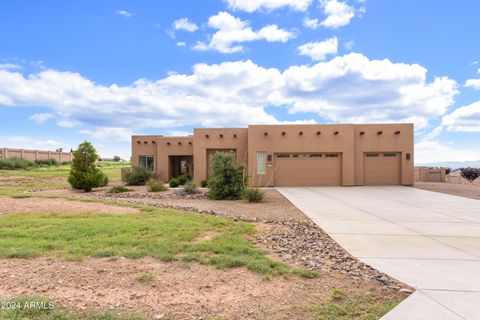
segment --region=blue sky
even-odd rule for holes
[[[17,1],[0,2],[0,146],[42,149],[73,148],[85,139],[92,141],[102,156],[110,157],[117,154],[128,159],[130,152],[130,134],[189,134],[195,126],[245,126],[250,123],[350,123],[406,121],[415,123],[416,162],[480,159],[480,43],[478,39],[480,1],[297,0],[121,1]]]

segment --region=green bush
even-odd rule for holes
[[[168,188],[161,182],[155,180],[151,180],[148,182],[148,186],[147,190],[150,192],[160,192],[168,190]]]
[[[50,158],[51,159],[37,160],[35,162],[36,164],[42,166],[54,166],[58,165],[58,161],[56,159]]]
[[[0,169],[7,170],[8,170],[28,169],[36,167],[36,165],[34,162],[24,159],[16,157],[12,157],[4,160],[0,160]]]
[[[152,173],[144,168],[142,167],[135,167],[132,172],[126,174],[125,179],[127,183],[127,185],[145,185],[152,177]]]
[[[210,163],[210,178],[208,184],[209,188],[208,195],[209,199],[222,200],[231,200],[240,199],[243,191],[243,174],[242,167],[236,165],[235,153],[217,152],[211,156]]]
[[[133,190],[129,189],[122,185],[118,186],[114,186],[106,193],[113,194],[123,193],[128,192]]]
[[[174,178],[172,178],[169,183],[169,185],[171,188],[175,188],[179,186],[180,184],[178,179]]]
[[[108,180],[101,170],[98,169],[95,163],[98,159],[98,155],[94,147],[89,142],[85,141],[79,145],[78,149],[73,152],[73,158],[68,180],[72,188],[89,192],[94,188],[105,185]]]
[[[184,185],[183,189],[186,194],[194,194],[198,192],[198,189],[195,183],[191,182],[189,182]]]
[[[245,189],[243,193],[243,198],[247,200],[248,202],[253,203],[260,202],[263,200],[265,193],[266,192],[262,190],[259,188],[253,187],[249,187]]]
[[[201,187],[203,188],[207,188],[208,186],[208,180],[202,180],[201,183]]]
[[[177,181],[178,180],[180,185],[185,185],[189,180],[190,182],[191,178],[189,174],[187,173],[185,173],[177,177]]]

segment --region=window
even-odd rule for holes
[[[296,158],[304,158],[307,156],[304,154],[293,154],[293,157]]]
[[[265,159],[266,157],[266,153],[264,152],[257,152],[257,174],[265,174],[266,172],[266,163]]]
[[[149,171],[155,171],[155,157],[153,156],[139,156],[139,166]]]
[[[329,153],[325,154],[325,157],[338,157],[338,154],[336,153]]]
[[[277,158],[289,158],[290,156],[290,154],[277,154]]]
[[[322,154],[310,154],[309,157],[311,158],[315,158],[322,157]]]
[[[379,154],[377,153],[368,153],[367,152],[366,157],[379,157]]]
[[[386,157],[395,157],[398,155],[395,153],[383,153],[383,156]]]

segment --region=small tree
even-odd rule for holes
[[[78,149],[73,152],[73,158],[70,172],[68,180],[72,188],[89,192],[94,188],[106,185],[105,183],[108,182],[107,177],[99,170],[95,164],[99,157],[94,147],[89,142],[85,141],[78,146]]]
[[[120,156],[116,155],[113,157],[113,161],[118,162],[121,160]]]
[[[240,199],[243,189],[243,176],[242,167],[237,166],[235,156],[233,153],[221,152],[217,152],[211,156],[210,163],[210,177],[208,181],[208,188],[209,186],[208,196],[210,199],[221,200],[233,200]]]

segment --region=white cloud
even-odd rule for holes
[[[335,37],[319,42],[309,42],[298,47],[299,54],[309,56],[312,60],[321,61],[325,60],[327,55],[336,55],[338,47],[338,41],[336,37]]]
[[[97,140],[104,140],[113,141],[130,142],[131,140],[131,136],[134,134],[132,130],[128,128],[110,127],[100,127],[94,130],[80,130],[79,133],[86,135],[93,138]]]
[[[189,19],[187,18],[183,18],[176,20],[173,22],[173,26],[174,30],[181,30],[189,32],[194,32],[198,30],[198,26],[194,23],[189,21]]]
[[[176,45],[176,46],[181,47],[185,47],[186,46],[186,42],[180,41],[181,42],[177,42]]]
[[[442,122],[442,126],[446,128],[448,131],[463,132],[480,132],[480,100],[469,105],[458,108],[451,113],[443,117]]]
[[[327,18],[321,22],[322,26],[330,28],[337,28],[348,25],[350,21],[355,15],[355,9],[351,6],[344,2],[336,0],[320,0],[322,6],[325,14],[327,15]]]
[[[458,93],[455,81],[445,77],[437,77],[429,83],[426,76],[427,70],[420,65],[396,63],[386,60],[370,60],[359,53],[352,53],[310,66],[292,66],[284,71],[273,68],[264,68],[248,60],[215,64],[196,64],[190,74],[172,74],[156,81],[140,79],[127,86],[113,84],[108,86],[97,84],[77,73],[47,70],[27,75],[12,71],[0,70],[0,105],[15,107],[34,106],[47,108],[63,119],[93,126],[99,130],[88,130],[83,133],[100,138],[114,132],[116,136],[127,136],[129,132],[100,128],[133,128],[137,131],[149,127],[174,130],[188,126],[244,126],[250,123],[278,123],[277,119],[266,112],[266,106],[276,106],[287,109],[291,113],[314,112],[328,122],[347,122],[354,123],[408,121],[414,122],[417,127],[426,128],[433,119],[442,117],[453,103],[454,96]]]
[[[477,90],[480,90],[480,79],[468,79],[464,85],[466,87],[470,87]]]
[[[68,149],[70,149],[70,145],[56,140],[50,139],[42,140],[37,137],[19,136],[0,136],[0,141],[2,141],[2,146],[12,148],[31,149],[46,150],[53,151],[57,148],[63,147],[65,150],[68,145]]]
[[[480,150],[463,149],[434,140],[425,140],[415,144],[415,152],[414,157],[416,165],[430,163],[434,162],[453,161],[474,161],[480,159]]]
[[[21,69],[21,66],[17,64],[9,63],[0,63],[0,70],[10,70]]]
[[[305,17],[302,22],[304,27],[306,27],[312,29],[316,29],[320,26],[320,22],[319,20],[315,18],[311,19],[312,18]]]
[[[251,13],[257,10],[261,10],[263,9],[268,10],[272,10],[284,7],[289,7],[294,10],[299,11],[303,11],[307,10],[309,6],[314,0],[224,0],[228,5],[231,9],[243,11]]]
[[[285,42],[294,37],[295,35],[291,32],[279,28],[275,25],[268,25],[254,32],[247,22],[233,16],[226,12],[219,12],[218,14],[210,17],[208,22],[208,26],[218,30],[211,38],[209,43],[199,42],[193,48],[200,51],[211,50],[215,50],[222,53],[230,53],[241,52],[245,48],[239,43],[261,40],[265,40],[269,42]]]
[[[43,123],[49,119],[51,119],[55,117],[55,115],[51,113],[40,113],[38,114],[34,114],[29,117],[29,119],[34,121],[35,123],[39,124]]]
[[[448,107],[452,105],[454,96],[458,93],[456,82],[446,77],[435,77],[432,83],[426,81],[426,69],[416,64],[393,63],[388,60],[370,60],[361,54],[353,53],[341,57],[337,57],[327,62],[321,62],[313,66],[293,66],[284,71],[283,76],[286,85],[282,88],[283,103],[291,106],[289,111],[293,113],[310,112],[316,112],[322,117],[331,121],[356,123],[401,121],[414,122],[418,128],[426,127],[431,119],[445,114]]]
[[[118,10],[114,12],[114,15],[123,16],[121,17],[130,18],[132,15],[133,14],[125,10]]]

